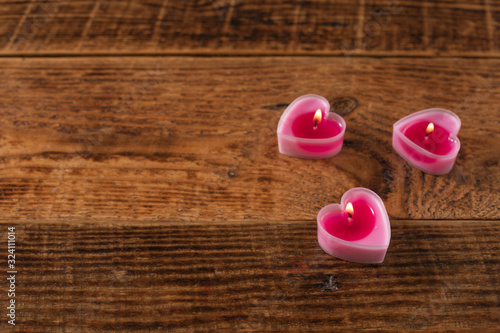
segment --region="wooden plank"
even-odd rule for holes
[[[361,265],[336,259],[324,253],[317,243],[315,222],[249,222],[229,224],[171,222],[147,223],[65,223],[61,221],[42,223],[32,221],[27,223],[2,223],[1,228],[6,235],[8,226],[16,226],[16,261],[18,273],[16,289],[17,325],[23,332],[42,331],[60,332],[64,331],[199,330],[313,330],[368,329],[385,331],[396,328],[409,330],[430,329],[434,331],[496,329],[500,327],[500,310],[498,277],[500,273],[498,239],[500,221],[392,221],[392,240],[385,262],[379,265]],[[1,252],[5,253],[5,242],[1,242]]]
[[[297,54],[405,56],[475,56],[498,57],[500,53],[500,2],[496,0],[424,1],[370,0],[299,1],[259,0],[176,1],[172,0],[126,1],[101,0],[51,1],[0,0],[0,12],[2,19],[0,26],[0,55],[58,54],[177,54],[181,53],[236,54]]]
[[[345,190],[359,186],[370,188],[382,197],[392,219],[500,219],[498,151],[500,143],[498,101],[500,93],[499,60],[362,59],[320,58],[126,58],[1,59],[0,66],[2,76],[0,101],[1,137],[0,203],[3,218],[18,220],[29,219],[99,220],[108,219],[207,221],[276,220],[312,220],[323,205],[339,201]],[[336,157],[324,160],[295,159],[279,154],[275,129],[285,106],[295,98],[305,93],[317,93],[331,100],[344,96],[354,97],[359,105],[354,111],[336,110],[344,115],[347,125],[344,148]],[[455,111],[464,124],[459,134],[462,145],[455,167],[447,176],[434,176],[422,173],[404,161],[392,148],[392,124],[403,116],[428,107],[443,107]]]

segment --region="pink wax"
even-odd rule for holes
[[[340,204],[330,204],[321,209],[317,216],[318,230],[318,241],[323,250],[329,254],[341,259],[362,263],[379,263],[384,260],[390,240],[390,222],[384,205],[379,196],[369,189],[363,188],[354,188],[347,191],[342,197]],[[352,204],[352,215],[350,218],[346,210],[348,203]]]
[[[323,97],[316,95],[305,95],[298,98],[288,106],[281,117],[277,131],[279,147],[280,152],[290,156],[304,158],[326,158],[334,156],[341,150],[345,131],[345,122],[342,117],[332,112],[329,112],[330,106],[328,101]],[[316,123],[314,117],[317,110],[321,111],[321,120]]]
[[[291,131],[295,137],[300,138],[321,138],[319,139],[335,137],[342,132],[342,125],[338,122],[334,120],[330,121],[321,121],[315,128],[314,123],[314,116],[316,110],[312,110],[312,111],[298,116],[293,120],[292,124]]]
[[[324,229],[330,234],[338,238],[348,241],[354,241],[359,240],[369,235],[374,228],[376,219],[374,213],[374,211],[365,200],[359,199],[351,202],[355,213],[350,218],[347,212],[340,214],[333,213],[327,214],[323,217],[322,221]]]
[[[445,155],[451,152],[454,147],[453,141],[449,140],[450,133],[440,126],[434,123],[434,131],[427,133],[428,121],[422,121],[413,124],[409,124],[403,131],[403,133],[406,137],[419,146],[428,151],[438,155]]]
[[[424,172],[436,175],[440,175],[448,173],[452,168],[455,162],[460,146],[460,142],[457,135],[461,125],[460,120],[453,112],[442,109],[429,109],[414,113],[400,120],[394,124],[393,135],[393,147],[405,160]],[[431,122],[435,129],[427,134],[427,127]]]

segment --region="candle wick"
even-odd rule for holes
[[[314,129],[316,129],[317,128],[318,120],[316,120],[314,125]]]
[[[349,219],[352,219],[352,217],[351,213],[348,212],[348,215]]]

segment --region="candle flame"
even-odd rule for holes
[[[433,132],[434,130],[434,125],[431,121],[427,127],[426,131],[427,135]]]
[[[313,118],[314,122],[314,127],[315,129],[322,120],[322,111],[321,109],[317,109]]]
[[[348,202],[346,206],[346,209],[345,209],[349,216],[351,218],[353,214],[353,206],[351,202]]]

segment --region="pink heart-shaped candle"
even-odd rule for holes
[[[330,103],[323,97],[318,95],[311,94],[300,97],[293,101],[285,110],[280,119],[277,130],[279,149],[280,153],[294,157],[319,159],[331,157],[335,155],[341,150],[343,142],[346,125],[344,119],[336,113],[330,112]]]
[[[318,233],[318,242],[324,251],[337,258],[360,263],[380,263],[384,260],[389,244],[391,236],[390,222],[384,204],[377,194],[367,188],[353,188],[344,193],[339,204],[330,204],[321,209],[317,215]]]
[[[458,153],[460,149],[460,142],[457,135],[461,125],[459,117],[451,111],[443,109],[434,108],[413,113],[395,123],[393,129],[393,147],[404,159],[422,171],[430,174],[441,175],[448,173],[452,169]]]

